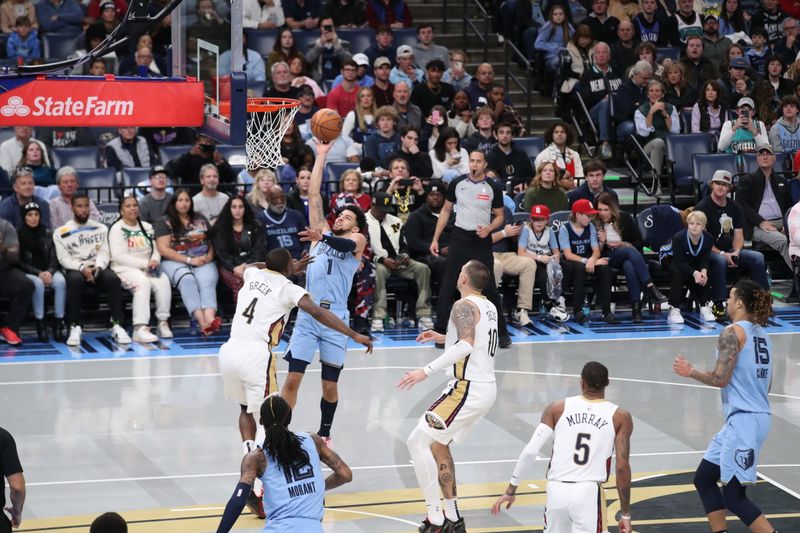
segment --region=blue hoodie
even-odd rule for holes
[[[7,42],[7,57],[13,60],[17,58],[21,58],[27,64],[36,59],[40,59],[42,55],[40,42],[38,38],[36,29],[32,29],[26,39],[23,39],[16,31],[12,32]]]

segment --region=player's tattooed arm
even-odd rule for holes
[[[630,413],[620,408],[618,408],[614,416],[616,434],[615,441],[616,469],[616,482],[619,499],[621,513],[626,516],[630,516],[630,491],[631,481],[630,452],[630,439],[633,429],[633,422]]]
[[[461,299],[452,307],[451,318],[456,327],[457,333],[457,338],[474,346],[475,327],[479,319],[479,312],[475,305],[467,300]]]
[[[325,479],[325,490],[328,491],[350,482],[352,479],[352,472],[348,465],[342,460],[340,456],[326,445],[318,435],[312,433],[312,438],[314,441],[321,461],[334,472]]]
[[[715,368],[711,371],[702,372],[693,368],[689,376],[697,381],[707,385],[721,388],[727,386],[730,381],[744,339],[739,336],[736,326],[730,325],[725,328],[718,338],[717,348],[718,352]]]

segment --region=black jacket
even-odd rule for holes
[[[683,273],[685,277],[691,278],[695,271],[708,270],[710,261],[712,247],[714,239],[708,232],[703,231],[703,243],[701,248],[696,256],[691,253],[687,242],[687,230],[682,230],[675,235],[672,240],[672,246],[673,254],[670,267]]]
[[[505,185],[510,180],[512,184],[525,183],[529,183],[533,177],[534,173],[533,167],[529,158],[525,151],[515,147],[512,141],[511,151],[508,155],[502,151],[498,144],[487,153],[488,167],[495,171],[500,179]]]
[[[608,94],[612,96],[619,90],[622,85],[622,79],[620,75],[611,68],[605,74],[595,67],[584,72],[578,84],[578,89],[585,103],[587,110],[590,110]]]
[[[765,192],[766,178],[760,168],[757,171],[744,176],[738,183],[735,198],[736,202],[741,206],[745,217],[744,236],[747,241],[752,238],[754,227],[758,225],[764,220],[758,213]],[[792,206],[789,183],[786,179],[773,173],[770,179],[770,184],[774,195],[784,216]]]
[[[700,88],[705,81],[711,79],[716,79],[719,74],[718,67],[707,58],[701,56],[699,61],[695,66],[695,63],[687,58],[682,58],[680,61],[684,68],[687,84],[695,88]]]
[[[169,171],[169,175],[181,185],[192,184],[199,184],[199,171],[202,166],[209,163],[214,163],[214,156],[206,158],[199,155],[195,155],[187,152],[175,160],[170,161],[165,165]],[[236,180],[236,174],[228,163],[224,159],[218,164],[216,164],[219,174],[219,179],[221,183],[234,183]]]
[[[429,154],[421,150],[415,155],[398,149],[387,156],[383,162],[383,168],[390,168],[391,161],[395,159],[403,159],[407,164],[409,172],[409,176],[413,177],[417,177],[421,179],[429,179],[433,174],[432,164]]]
[[[604,42],[610,45],[618,40],[617,29],[620,22],[616,17],[608,16],[604,22],[600,22],[595,16],[588,16],[579,23],[589,25],[592,34],[597,42]]]
[[[620,235],[623,241],[630,243],[635,248],[641,252],[643,249],[644,244],[642,235],[634,218],[631,214],[621,211],[619,223],[620,227]],[[610,249],[604,246],[603,255],[607,255]]]
[[[622,84],[617,92],[613,97],[614,105],[614,118],[617,123],[624,121],[633,121],[635,112],[642,104],[648,101],[646,91],[646,87],[641,87],[635,84],[632,79],[626,79]]]
[[[21,228],[18,232],[20,247],[19,261],[15,266],[27,274],[37,275],[46,270],[52,274],[58,271],[60,267],[54,247],[52,232],[44,227],[44,231],[34,233],[32,232],[26,232],[26,228]]]
[[[430,210],[426,203],[414,211],[410,213],[408,219],[402,229],[404,239],[407,245],[408,253],[413,259],[421,261],[430,254],[429,248],[432,241],[438,219]],[[444,248],[448,246],[451,232],[454,227],[455,217],[451,216],[439,240],[439,247]]]
[[[253,263],[263,261],[266,254],[266,234],[258,221],[254,225],[244,228],[238,245],[235,240],[233,234],[224,234],[219,226],[215,226],[212,231],[212,241],[216,258],[219,265],[227,270],[231,270],[242,263]]]

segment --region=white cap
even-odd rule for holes
[[[361,66],[369,66],[369,60],[367,56],[363,53],[357,53],[352,56],[353,61],[358,65]]]

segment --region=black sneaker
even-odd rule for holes
[[[466,533],[465,523],[463,516],[454,522],[446,518],[445,520],[443,533]]]
[[[440,525],[432,525],[426,517],[418,529],[419,533],[445,533],[445,525],[447,523],[445,520],[445,524]]]
[[[507,348],[511,346],[512,344],[512,340],[510,336],[509,335],[505,335],[500,338],[499,343],[500,348]]]
[[[589,319],[589,318],[583,311],[579,310],[580,311],[575,311],[574,316],[574,320],[579,324],[585,324]]]
[[[604,312],[602,319],[605,322],[609,324],[618,324],[620,323],[619,319],[617,319],[613,312],[609,311],[605,313]]]

